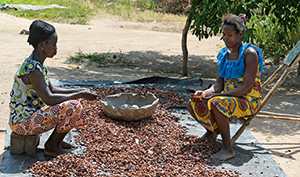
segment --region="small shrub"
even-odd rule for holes
[[[145,10],[152,10],[157,11],[158,5],[158,4],[162,3],[160,1],[162,0],[137,0],[138,6],[142,11]]]
[[[86,60],[94,62],[98,64],[98,67],[107,67],[109,66],[108,62],[109,52],[107,53],[102,54],[94,53],[92,54],[88,53],[84,53],[81,51],[77,52],[76,52],[75,56],[70,56],[70,60],[72,61],[79,62],[84,62]]]
[[[92,54],[90,53],[83,53],[82,51],[76,52],[75,56],[70,56],[69,59],[70,60],[77,63],[82,62],[88,61],[89,62],[88,65],[92,65],[95,63],[99,64],[98,65],[98,67],[108,67],[113,64],[115,63],[119,63],[121,67],[132,67],[133,65],[133,61],[126,58],[125,54],[120,50],[120,53],[118,54],[112,54],[110,51],[106,53],[102,53],[102,54],[96,52]]]
[[[189,12],[191,5],[190,7],[191,3],[190,0],[163,0],[160,6],[161,6],[161,10],[160,11],[164,13],[181,14],[187,14]]]
[[[286,35],[282,38],[278,38],[278,34],[283,33],[284,33],[284,29],[282,28],[278,28],[279,24],[279,20],[273,15],[267,15],[269,16],[264,15],[266,16],[253,16],[249,22],[249,26],[250,24],[255,30],[254,29],[255,40],[254,40],[256,45],[258,46],[263,50],[265,59],[269,59],[271,60],[273,64],[277,64],[281,62],[285,57],[285,56],[294,46],[300,39],[299,29],[300,27],[299,23],[297,23],[297,28],[293,28],[292,30],[288,30],[288,35]],[[300,17],[298,21],[300,22]]]
[[[119,53],[116,57],[117,59],[113,62],[117,63],[121,63],[121,67],[129,67],[133,66],[133,61],[126,58],[125,54],[120,50],[120,55]]]

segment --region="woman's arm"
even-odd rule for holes
[[[237,97],[242,96],[250,92],[252,89],[255,82],[256,73],[258,68],[258,55],[255,49],[251,48],[248,50],[247,51],[245,57],[245,69],[243,85],[232,90],[231,91],[218,94],[220,96],[235,96]]]
[[[48,83],[49,88],[52,93],[57,93],[66,94],[79,92],[84,90],[86,90],[81,88],[73,89],[68,89],[57,87],[53,85],[52,84],[50,81],[50,79]]]
[[[223,90],[224,86],[224,78],[223,78],[219,76],[219,71],[217,74],[216,81],[211,87],[203,91],[201,90],[196,91],[195,94],[190,94],[192,102],[193,101],[198,101],[202,100],[203,97],[205,100],[207,96],[209,98],[212,93],[219,93]]]
[[[42,73],[38,70],[34,70],[28,74],[28,78],[29,78],[32,85],[37,94],[38,94],[47,105],[54,105],[65,101],[74,99],[83,98],[88,100],[92,100],[96,99],[97,95],[92,93],[88,91],[77,92],[73,93],[63,94],[53,93],[45,82]]]
[[[219,71],[217,74],[215,85],[214,83],[211,87],[213,92],[209,92],[212,93],[221,93],[219,92],[223,91],[224,87],[224,78],[223,78],[219,76]]]

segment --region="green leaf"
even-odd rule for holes
[[[276,33],[278,34],[275,34],[275,37],[276,41],[280,41],[280,37],[281,39],[280,34]]]

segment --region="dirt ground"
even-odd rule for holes
[[[173,24],[143,23],[128,22],[111,19],[92,19],[88,25],[76,25],[52,23],[56,28],[59,37],[58,46],[58,54],[52,59],[47,59],[45,63],[48,67],[49,71],[49,77],[57,79],[94,80],[123,80],[136,79],[151,76],[180,77],[182,72],[181,33],[177,33],[183,28],[183,24]],[[17,69],[24,59],[30,55],[32,48],[26,41],[28,36],[19,34],[22,29],[28,29],[32,21],[27,19],[13,17],[4,13],[0,13],[0,60],[1,65],[0,72],[2,78],[0,81],[0,115],[1,155],[3,151],[5,132],[7,126],[9,111],[8,105],[9,101],[9,95],[13,80],[13,76]],[[296,177],[300,171],[300,123],[255,119],[248,128],[253,135],[266,149],[289,177]],[[224,45],[218,36],[199,41],[195,36],[188,35],[188,39],[189,61],[188,65],[189,77],[199,77],[206,82],[214,80],[217,71],[216,56],[218,52]],[[263,110],[278,113],[295,114],[300,115],[300,111],[299,107],[300,103],[300,86],[299,77],[296,76],[296,68],[290,76],[272,98]],[[78,64],[68,60],[70,55],[74,56],[79,51],[86,53],[109,53],[110,56],[116,55],[116,58],[111,57],[110,62],[111,66],[106,68],[100,68],[94,65],[84,63]],[[263,79],[267,78],[278,66],[273,66],[266,64]],[[119,58],[128,62],[132,61],[131,65],[125,67],[121,67],[122,63],[114,63]]]

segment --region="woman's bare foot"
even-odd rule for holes
[[[204,138],[202,139],[206,138],[208,139],[215,140],[217,138],[218,134],[214,132],[208,131],[200,138]]]
[[[68,150],[64,149],[61,147],[55,148],[51,148],[53,149],[47,148],[45,146],[44,153],[45,155],[55,157],[61,154],[64,154],[69,152]]]
[[[75,146],[74,146],[66,142],[62,141],[61,143],[61,147],[65,149],[72,149],[77,147]]]
[[[212,155],[211,158],[213,160],[220,161],[224,161],[234,157],[235,155],[234,151],[231,149],[232,150],[228,150],[224,148],[223,147],[220,151]]]

